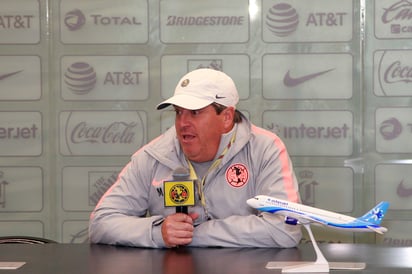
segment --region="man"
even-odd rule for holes
[[[169,129],[162,135],[140,149],[132,156],[131,161],[120,174],[118,179],[102,198],[91,215],[89,233],[91,242],[145,247],[206,246],[241,247],[292,247],[297,245],[301,237],[300,227],[286,224],[279,215],[264,213],[260,214],[246,204],[246,200],[259,194],[264,194],[296,202],[300,201],[297,183],[289,156],[283,143],[275,134],[253,125],[236,108],[239,99],[236,87],[231,78],[222,72],[211,69],[199,69],[188,73],[179,81],[172,97],[158,105],[158,110],[173,105],[176,114],[174,127]],[[190,178],[196,181],[195,206],[189,207],[188,214],[176,213],[174,208],[164,206],[164,192],[163,182],[172,179],[174,171],[180,167],[184,167],[190,170]]]

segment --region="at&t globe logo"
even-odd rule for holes
[[[269,9],[266,16],[266,24],[269,30],[277,36],[280,37],[285,37],[296,31],[297,27],[299,23],[299,17],[297,12],[295,8],[290,5],[286,3],[280,3],[276,4]]]
[[[87,63],[83,62],[75,62],[68,67],[64,75],[64,81],[70,91],[71,90],[74,94],[81,95],[90,92],[95,86],[97,80],[96,75],[94,68]]]

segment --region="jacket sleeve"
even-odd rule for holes
[[[163,247],[163,242],[159,237],[160,229],[156,228],[163,221],[163,216],[147,216],[148,200],[148,184],[142,182],[151,182],[147,174],[143,174],[137,170],[137,166],[136,159],[132,158],[132,160],[121,172],[117,180],[101,199],[90,216],[89,229],[89,239],[91,243],[100,243],[118,245],[149,247]]]
[[[295,247],[299,242],[301,238],[301,232],[300,227],[286,224],[281,216],[268,213],[264,213],[261,215],[237,216],[232,216],[222,219],[211,220],[203,223],[196,227],[194,237],[191,245],[196,246],[214,246],[237,247],[257,247],[282,248]]]

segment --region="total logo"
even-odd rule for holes
[[[410,119],[412,112],[412,108],[396,107],[390,108],[380,108],[376,109],[375,118],[375,126],[376,150],[381,153],[408,153],[412,152],[412,144],[410,140],[412,132],[412,123]]]
[[[75,31],[83,27],[86,22],[86,18],[84,14],[81,10],[77,9],[70,11],[65,15],[64,22],[66,27],[71,31]]]
[[[285,37],[290,36],[297,31],[300,26],[313,28],[324,27],[332,28],[335,27],[342,27],[346,22],[346,17],[349,13],[342,11],[331,11],[333,10],[311,12],[307,14],[303,12],[299,13],[297,9],[289,3],[281,2],[273,5],[267,10],[264,23],[271,33],[278,37]]]
[[[139,26],[142,24],[135,16],[130,17],[126,16],[109,16],[101,14],[91,14],[87,16],[79,9],[73,9],[65,14],[64,19],[64,23],[67,28],[71,31],[75,31],[79,30],[85,26],[89,19],[91,23],[95,26],[125,26],[123,25],[130,26],[134,25]]]
[[[380,126],[379,131],[384,140],[391,140],[395,139],[400,136],[403,130],[403,127],[399,120],[393,117],[382,122]]]

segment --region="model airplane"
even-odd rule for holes
[[[389,206],[389,203],[384,201],[379,203],[372,209],[364,215],[358,218],[345,215],[292,202],[264,195],[259,195],[246,201],[248,205],[258,210],[282,215],[286,217],[285,222],[292,225],[301,224],[319,224],[338,229],[342,229],[361,232],[374,232],[382,234],[388,230],[385,227],[379,226]]]
[[[381,202],[363,216],[356,218],[326,210],[316,208],[264,195],[259,195],[247,200],[248,205],[258,210],[275,214],[279,214],[285,216],[285,223],[293,225],[300,224],[304,226],[308,233],[316,253],[316,261],[310,262],[269,262],[266,267],[270,269],[275,268],[281,268],[283,273],[327,273],[331,268],[336,269],[364,269],[366,264],[362,263],[328,262],[322,253],[314,237],[310,227],[311,224],[316,224],[334,228],[352,231],[367,232],[375,232],[381,234],[387,231],[387,228],[379,226],[386,212],[389,207],[389,203],[385,201]]]

